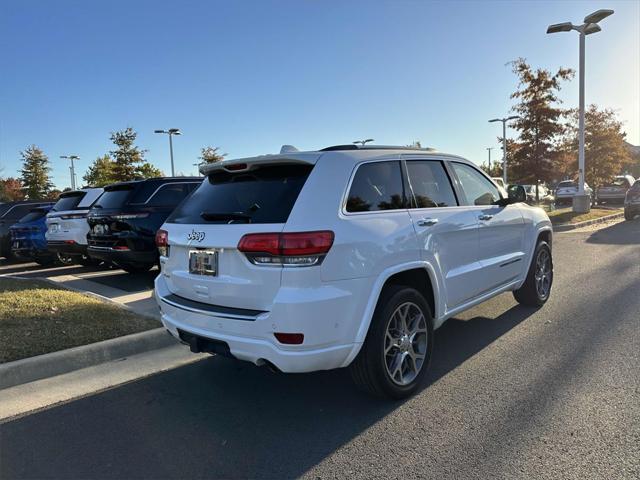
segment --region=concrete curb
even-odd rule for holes
[[[168,334],[164,328],[158,328],[152,330],[128,335],[87,345],[72,348],[19,360],[0,365],[0,389],[6,388],[70,372],[76,370],[141,353],[166,347],[176,344],[176,340]]]
[[[624,217],[624,212],[620,212],[615,214],[605,216],[595,219],[577,223],[575,224],[561,224],[553,227],[553,232],[564,232],[596,224],[603,223],[615,219]]]

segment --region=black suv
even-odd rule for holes
[[[105,187],[104,192],[90,210],[87,218],[90,230],[87,236],[88,244],[88,255],[95,259],[113,263],[131,273],[147,271],[157,263],[159,258],[154,235],[169,215],[180,202],[200,185],[202,177],[169,177],[117,183]]]
[[[17,201],[0,204],[0,257],[5,257],[9,259],[14,257],[11,251],[10,227],[27,214],[33,209],[39,207],[52,205],[54,203],[42,201]]]

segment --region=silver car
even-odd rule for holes
[[[628,190],[633,186],[635,179],[629,175],[620,175],[615,177],[612,181],[602,186],[597,189],[597,199],[598,203],[621,203],[625,200],[625,196]]]

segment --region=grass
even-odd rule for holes
[[[96,342],[159,327],[159,322],[151,318],[141,316],[117,306],[80,293],[60,288],[43,281],[0,278],[0,363],[11,361]]]
[[[553,225],[568,224],[572,224],[595,219],[614,214],[618,212],[609,209],[593,208],[588,213],[580,214],[573,212],[571,208],[559,209],[554,211],[548,212],[549,217]]]

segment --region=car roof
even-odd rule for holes
[[[248,167],[263,164],[277,164],[282,163],[293,164],[315,164],[321,157],[332,156],[339,156],[357,163],[362,161],[400,156],[406,158],[417,156],[427,159],[431,158],[456,160],[476,166],[474,163],[462,157],[437,151],[431,148],[421,148],[401,146],[375,145],[358,146],[354,145],[338,145],[312,151],[299,151],[294,148],[290,149],[283,147],[280,153],[241,158],[227,159],[217,162],[200,166],[200,172],[205,175],[220,170],[241,172],[248,169]],[[230,168],[242,164],[247,164],[247,169],[240,169]]]

